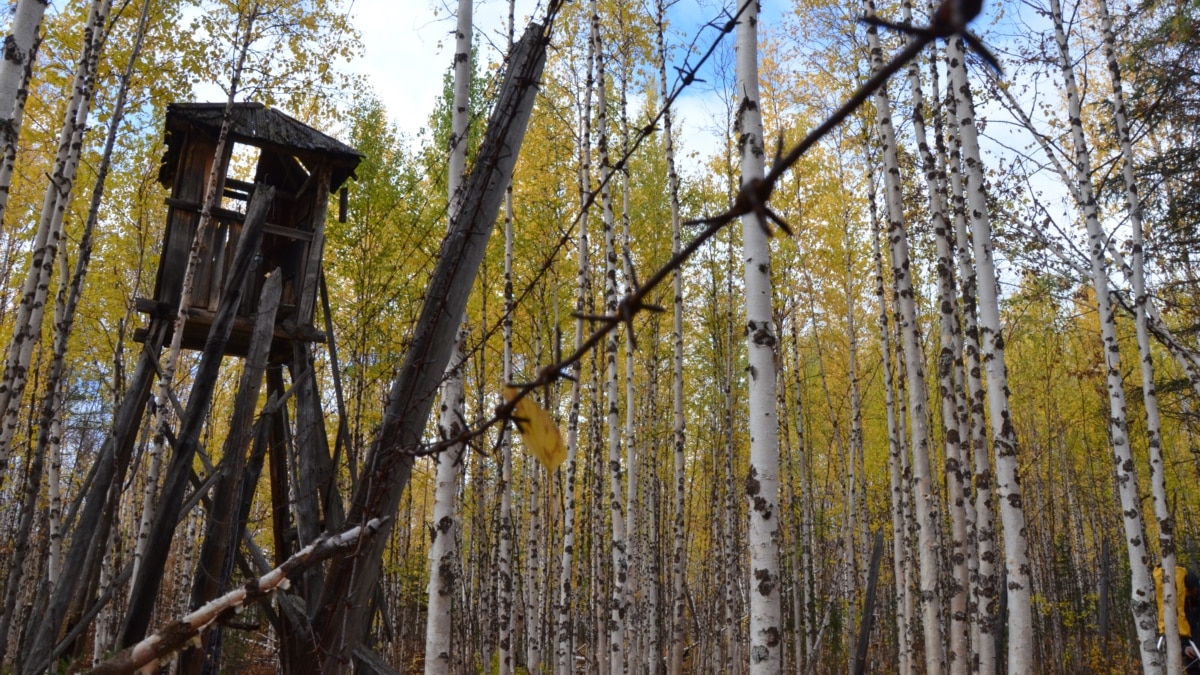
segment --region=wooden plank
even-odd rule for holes
[[[305,265],[303,278],[299,284],[298,311],[295,323],[306,325],[311,323],[313,319],[324,244],[324,232],[330,181],[330,167],[326,164],[322,164],[317,171],[312,217],[313,233]]]
[[[122,647],[132,645],[145,635],[150,622],[185,495],[188,477],[199,442],[199,436],[208,415],[217,378],[234,321],[242,287],[240,282],[231,284],[229,293],[223,298],[206,340],[184,416],[163,485],[158,509],[155,514],[146,551],[130,592],[128,608],[120,642]],[[251,262],[261,240],[261,226],[273,198],[273,189],[267,185],[256,189],[247,220],[247,230],[233,261],[234,278],[239,280],[249,273]]]

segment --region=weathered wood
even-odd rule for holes
[[[240,514],[242,475],[246,465],[246,452],[253,435],[253,418],[264,376],[274,323],[282,286],[281,274],[277,269],[268,279],[259,302],[258,316],[233,407],[229,430],[222,452],[222,461],[211,506],[208,510],[205,534],[194,577],[190,605],[194,610],[219,594],[228,580],[233,560],[231,550],[236,551],[236,533],[241,529],[235,526],[235,518]],[[219,647],[209,643],[195,646],[184,651],[181,657],[179,672],[188,675],[201,673],[206,657],[219,664]]]
[[[319,287],[325,330],[328,337],[328,350],[338,416],[338,426],[335,438],[335,446],[332,462],[332,469],[335,474],[343,451],[348,454],[348,471],[352,486],[357,483],[357,468],[355,458],[350,445],[349,432],[344,393],[340,372],[340,365],[333,328],[331,311],[325,275],[322,270]]]
[[[334,536],[324,536],[290,558],[282,565],[211,602],[167,626],[160,632],[126,648],[88,673],[97,674],[131,673],[158,663],[160,659],[179,650],[214,623],[230,617],[242,607],[280,589],[286,590],[289,586],[289,579],[298,572],[313,566],[343,550],[363,545],[364,540],[374,539],[382,523],[375,519]]]
[[[545,61],[547,37],[541,25],[531,24],[511,57],[510,68],[490,120],[478,158],[465,186],[463,205],[444,239],[412,342],[393,385],[383,421],[354,494],[348,522],[352,524],[395,513],[411,474],[415,452],[419,447],[454,342],[453,338],[483,257],[522,142]],[[364,602],[378,581],[387,531],[361,547],[360,555],[335,560],[331,564],[320,603],[312,611],[318,657],[300,665],[303,672],[335,672],[347,666],[353,651],[368,630],[370,603]]]
[[[269,186],[259,186],[249,207],[244,231],[231,268],[228,292],[222,300],[213,323],[199,364],[185,415],[167,474],[158,510],[154,518],[148,547],[131,592],[129,607],[120,641],[121,647],[131,645],[146,633],[169,551],[201,429],[209,408],[216,379],[225,350],[225,344],[232,329],[235,312],[240,303],[243,286],[241,282],[249,272],[262,236],[261,226],[273,198],[274,189]]]
[[[315,174],[316,190],[311,218],[312,226],[312,237],[304,267],[303,278],[299,285],[298,312],[294,320],[301,325],[310,324],[313,320],[318,284],[321,274],[321,261],[324,244],[324,233],[330,182],[330,172],[328,166],[321,166]]]
[[[80,511],[75,532],[84,533],[106,532],[102,522],[111,516],[107,511],[110,489],[115,484],[119,485],[124,479],[133,444],[154,378],[154,356],[162,349],[169,327],[167,321],[153,321],[141,356],[130,379],[130,384],[114,417],[112,430],[105,440],[95,461],[96,469]],[[95,550],[103,548],[103,537],[75,536],[72,540],[57,584],[52,591],[47,608],[30,643],[30,653],[36,655],[49,654],[67,611],[75,596],[81,579]]]
[[[883,547],[883,533],[880,529],[875,535],[865,600],[859,624],[859,628],[851,671],[852,675],[861,675],[865,672],[868,649],[874,620],[874,614],[878,576]]]

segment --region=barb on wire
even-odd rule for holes
[[[949,38],[960,36],[969,44],[998,75],[1004,73],[998,60],[988,47],[976,36],[966,29],[967,24],[977,17],[982,9],[982,0],[949,0],[941,4],[935,12],[930,25],[926,27],[918,27],[910,24],[893,22],[874,16],[862,16],[859,21],[866,24],[889,28],[918,38],[927,43],[938,38]]]
[[[963,34],[967,23],[979,14],[979,0],[943,0],[930,26],[912,31],[916,38],[856,90],[846,102],[782,157],[782,143],[778,148],[771,170],[762,178],[755,178],[744,183],[730,208],[719,215],[688,221],[688,225],[706,225],[704,229],[642,284],[638,285],[619,302],[616,314],[603,316],[575,315],[599,323],[596,330],[571,354],[557,363],[542,368],[534,379],[525,383],[511,385],[518,390],[515,396],[497,406],[492,417],[460,435],[414,450],[415,455],[435,454],[454,444],[467,443],[481,436],[492,427],[512,421],[516,403],[535,389],[568,377],[567,371],[620,325],[626,325],[632,335],[632,319],[641,311],[663,311],[661,307],[646,302],[647,296],[721,229],[738,218],[754,213],[764,225],[771,221],[790,234],[791,226],[767,205],[778,181],[796,162],[824,136],[843,122],[874,93],[876,89],[902,68],[933,40]],[[749,2],[745,2],[740,11],[722,27],[722,36],[731,30]],[[592,192],[567,232],[573,229],[583,211],[593,202],[596,192]],[[655,123],[665,112],[665,106],[655,118]],[[550,261],[537,274],[545,274]],[[705,60],[712,52],[715,46],[705,54]],[[636,148],[636,143],[626,156]]]

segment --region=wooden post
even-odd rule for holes
[[[120,643],[120,647],[127,647],[142,639],[148,628],[182,503],[202,427],[209,408],[216,379],[245,285],[243,281],[250,271],[253,259],[258,250],[267,213],[274,198],[274,187],[258,185],[246,213],[245,226],[229,274],[228,291],[222,299],[208,335],[168,470],[158,510],[155,515],[143,563],[134,581]]]
[[[865,672],[870,636],[873,625],[878,575],[883,546],[883,533],[880,529],[876,534],[874,542],[865,601],[859,624],[859,629],[851,671],[852,675],[861,675]]]
[[[237,540],[232,536],[241,529],[234,526],[241,502],[240,493],[246,461],[246,451],[252,439],[254,413],[258,400],[273,336],[275,319],[282,288],[281,273],[278,269],[266,280],[259,303],[259,309],[233,408],[229,431],[223,448],[220,472],[207,518],[206,531],[194,577],[190,605],[193,610],[219,595],[227,582],[233,559],[231,551],[237,551]],[[197,675],[203,671],[206,659],[219,664],[220,628],[202,635],[203,644],[188,648],[181,653],[179,671],[183,675]]]
[[[475,165],[465,184],[463,205],[444,239],[412,342],[393,385],[381,428],[367,458],[352,501],[348,524],[364,523],[383,514],[395,514],[412,472],[414,452],[419,448],[462,316],[519,153],[545,62],[548,36],[540,24],[531,24],[514,53]],[[379,535],[362,545],[357,554],[332,561],[319,604],[311,607],[317,658],[310,658],[297,672],[335,672],[348,666],[352,652],[367,633],[370,618],[368,598],[379,578],[383,553],[392,525],[389,517]]]
[[[99,533],[109,531],[101,524],[112,516],[107,509],[111,485],[123,482],[141,417],[149,397],[156,370],[155,363],[163,345],[170,325],[170,321],[152,320],[142,353],[131,377],[130,384],[113,420],[113,430],[106,439],[95,462],[97,468],[89,486],[75,531],[79,533]],[[102,557],[105,536],[74,536],[56,586],[52,591],[48,606],[30,644],[29,655],[50,654],[68,607],[74,598],[88,561],[94,557]]]

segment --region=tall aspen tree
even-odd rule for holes
[[[919,59],[914,59],[908,63],[907,74],[912,105],[912,126],[924,173],[932,228],[935,240],[939,317],[939,350],[937,362],[948,507],[951,518],[951,544],[949,553],[951,565],[949,596],[950,624],[948,667],[951,675],[963,675],[970,666],[970,626],[968,620],[968,569],[966,496],[969,491],[963,480],[965,472],[958,414],[958,388],[955,378],[959,324],[955,284],[953,238],[943,182],[926,134],[924,97],[921,85]],[[911,0],[902,3],[902,19],[911,24]],[[909,34],[906,39],[911,43],[915,38]]]
[[[457,496],[460,470],[465,450],[465,444],[456,443],[434,457],[437,465],[434,511],[434,540],[429,550],[430,570],[425,655],[425,674],[442,675],[451,671],[453,664],[451,645],[453,606],[458,591],[455,581],[459,579],[458,520]],[[459,0],[458,7],[454,62],[454,83],[447,177],[449,222],[456,219],[462,204],[469,118],[469,95],[472,72],[472,0]],[[443,384],[439,432],[442,438],[454,438],[464,430],[464,367],[466,330],[460,327]]]
[[[914,671],[909,627],[914,620],[910,586],[906,582],[906,570],[909,566],[905,509],[907,480],[901,465],[902,447],[896,409],[891,358],[892,349],[885,291],[883,259],[880,243],[882,235],[878,213],[874,162],[867,151],[868,197],[875,287],[878,309],[877,323],[880,335],[881,374],[883,382],[889,453],[889,481],[894,580],[897,632],[897,672],[903,675],[911,675]]]
[[[611,530],[610,551],[613,578],[607,620],[609,670],[614,675],[624,673],[626,654],[624,592],[627,574],[625,516],[623,505],[619,376],[618,370],[619,331],[610,331],[605,344],[605,418],[608,479],[607,500]],[[616,236],[611,184],[613,175],[609,154],[608,82],[606,45],[601,31],[597,0],[590,0],[591,33],[596,57],[597,143],[601,186],[600,190],[604,243],[604,301],[606,315],[616,316],[618,299]]]
[[[13,437],[19,424],[19,416],[33,350],[40,337],[44,314],[62,233],[65,214],[73,193],[76,173],[83,147],[83,136],[94,95],[100,52],[105,44],[108,19],[112,4],[111,0],[92,0],[85,26],[82,46],[74,73],[71,94],[67,101],[52,171],[44,194],[33,244],[31,260],[23,288],[0,388],[0,410],[4,416],[0,428],[0,483],[7,472]]]
[[[945,50],[954,105],[954,120],[961,146],[966,199],[978,282],[979,336],[986,373],[986,393],[996,468],[996,496],[999,502],[1004,535],[1008,628],[1008,669],[1014,673],[1033,672],[1033,651],[1027,647],[1033,642],[1031,598],[1032,576],[1028,557],[1024,512],[1018,474],[1017,456],[1018,448],[1009,408],[1009,393],[999,309],[997,278],[992,253],[991,229],[983,183],[983,167],[975,124],[974,108],[968,83],[961,38],[951,38]]]
[[[4,40],[0,68],[0,222],[3,221],[10,191],[17,147],[24,116],[24,105],[28,95],[28,89],[33,63],[40,42],[39,31],[50,0],[20,0],[16,5],[10,26],[11,32]]]
[[[1098,308],[1110,411],[1109,430],[1131,574],[1131,609],[1136,627],[1144,672],[1148,675],[1161,670],[1160,653],[1154,648],[1156,631],[1155,593],[1148,563],[1137,478],[1130,447],[1123,374],[1113,312],[1108,288],[1105,252],[1107,238],[1099,221],[1099,211],[1093,190],[1090,152],[1087,147],[1082,124],[1082,105],[1063,21],[1060,0],[1050,0],[1050,13],[1054,28],[1061,72],[1066,88],[1069,124],[1074,150],[1074,166],[1087,234],[1092,279]]]
[[[898,321],[904,358],[910,419],[913,485],[919,552],[919,598],[921,605],[926,674],[939,675],[943,668],[943,644],[938,601],[938,542],[932,478],[929,463],[929,433],[926,406],[926,389],[920,329],[917,319],[901,190],[897,142],[893,127],[890,100],[885,87],[880,87],[874,94],[877,130],[882,144],[886,211],[888,219],[887,236],[891,246],[893,282],[895,286]],[[872,25],[867,32],[873,71],[882,68],[882,51],[876,29]],[[874,0],[867,0],[865,7],[868,16],[875,16]]]
[[[673,514],[672,527],[670,610],[671,615],[669,649],[667,668],[668,675],[681,675],[683,668],[683,646],[686,599],[684,591],[686,570],[685,533],[686,441],[686,419],[684,413],[683,388],[684,369],[683,274],[677,269],[672,278],[672,456]],[[663,136],[672,229],[672,254],[678,254],[682,246],[679,185],[679,177],[676,170],[672,110],[666,106],[663,117]],[[656,36],[657,60],[661,101],[669,100],[666,69],[667,57],[664,37],[666,18],[665,0],[656,0]]]
[[[1121,159],[1125,201],[1132,238],[1132,280],[1134,300],[1136,338],[1138,347],[1147,430],[1152,492],[1159,533],[1162,573],[1164,635],[1178,635],[1179,629],[1176,608],[1180,601],[1175,583],[1176,556],[1173,517],[1169,506],[1165,480],[1162,432],[1147,319],[1148,294],[1145,285],[1142,206],[1134,166],[1135,158],[1124,95],[1121,68],[1116,55],[1114,32],[1107,0],[1096,0],[1101,19],[1102,49],[1109,72],[1112,90],[1110,98]],[[1167,639],[1167,671],[1169,675],[1180,675],[1182,666],[1180,641]]]
[[[573,563],[576,538],[576,503],[575,490],[578,456],[582,384],[582,359],[572,366],[571,388],[567,429],[567,456],[562,487],[564,499],[563,544],[561,560],[556,628],[556,672],[560,675],[569,675],[574,672],[572,604],[575,600],[572,583]],[[591,283],[589,258],[588,225],[591,196],[591,127],[592,99],[596,58],[593,41],[589,38],[583,102],[579,114],[579,165],[578,182],[580,213],[578,235],[576,244],[578,256],[574,336],[574,348],[577,352],[583,345],[585,324],[583,316],[586,312]]]
[[[774,350],[776,346],[770,273],[770,253],[767,226],[755,213],[742,218],[749,384],[750,459],[746,481],[746,495],[749,507],[749,674],[754,675],[776,675],[782,671],[781,654],[782,648],[779,559],[778,485],[779,453]],[[741,156],[741,180],[743,185],[764,175],[764,156],[761,112],[759,104],[757,34],[760,7],[758,0],[745,0],[748,5],[741,13],[736,30],[736,52],[738,104],[736,120],[737,145]]]
[[[998,596],[995,554],[997,532],[994,523],[992,496],[993,472],[987,444],[985,410],[985,392],[982,374],[976,299],[977,275],[972,256],[972,246],[967,224],[960,142],[956,125],[952,122],[948,130],[951,142],[948,149],[940,132],[937,139],[939,164],[947,165],[954,233],[955,256],[961,284],[963,330],[961,334],[963,361],[960,368],[965,371],[965,396],[967,400],[967,435],[973,458],[973,481],[976,519],[974,533],[976,568],[971,590],[973,607],[972,640],[976,669],[981,675],[990,675],[996,671],[995,635],[998,628]],[[958,108],[952,95],[947,98],[946,115],[954,117]]]
[[[500,482],[498,488],[500,501],[498,542],[499,624],[498,645],[499,675],[511,675],[513,668],[514,591],[512,555],[514,529],[512,517],[512,441],[511,430],[506,424],[500,433]],[[513,314],[515,307],[513,292],[513,188],[510,180],[505,190],[504,213],[504,242],[502,346],[502,381],[506,384],[513,380]],[[508,0],[507,49],[510,56],[513,50],[515,25],[515,0]],[[535,536],[529,549],[530,565],[536,571],[540,544]],[[536,506],[539,496],[536,481],[528,499],[534,505],[533,522],[537,521]],[[537,628],[531,626],[526,639],[536,644]],[[535,650],[529,666],[535,670],[538,666]],[[535,465],[530,472],[536,475],[538,470]]]

